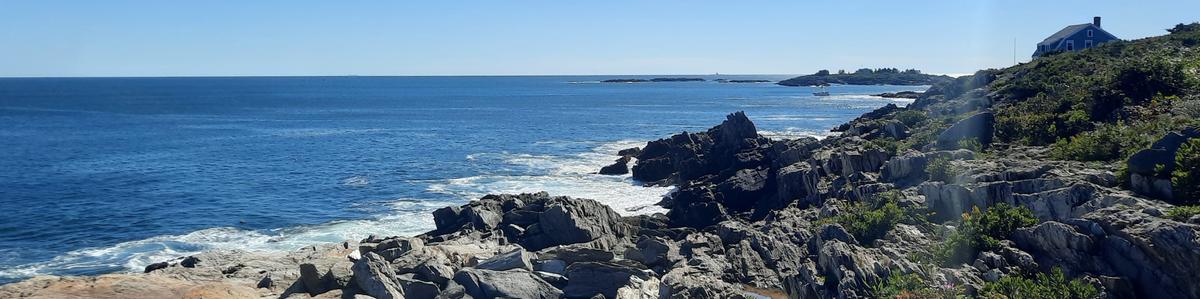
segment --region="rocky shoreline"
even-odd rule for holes
[[[1000,126],[1013,121],[1005,108],[1030,99],[1025,90],[1011,86],[1033,71],[1016,67],[1009,70],[988,70],[935,85],[906,107],[885,106],[835,128],[839,135],[823,139],[773,140],[760,135],[751,119],[741,112],[730,114],[721,124],[702,132],[684,132],[618,153],[621,158],[598,172],[628,174],[649,185],[677,187],[661,204],[669,213],[626,217],[593,200],[536,194],[489,195],[464,205],[441,208],[433,213],[436,230],[412,237],[369,237],[363,240],[313,246],[280,256],[234,251],[208,252],[155,265],[144,274],[111,274],[92,277],[39,277],[0,287],[0,298],[180,298],[742,298],[759,296],[797,298],[946,298],[973,296],[995,298],[1200,298],[1194,272],[1200,268],[1200,215],[1181,216],[1173,211],[1196,198],[1180,198],[1172,180],[1161,176],[1163,153],[1185,152],[1179,147],[1200,137],[1195,128],[1167,134],[1128,160],[1110,163],[1057,159],[1054,152],[1066,145],[1041,145],[1003,141]],[[1071,53],[1037,61],[1047,65]]]

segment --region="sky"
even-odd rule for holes
[[[1037,42],[1067,25],[1091,22],[1093,16],[1103,16],[1103,28],[1125,40],[1160,35],[1176,23],[1200,21],[1200,1],[779,1],[619,0],[597,1],[388,1],[222,0],[188,1],[155,0],[133,1],[0,0],[0,77],[388,75],[582,75],[687,74],[805,74],[820,70],[890,67],[920,69],[928,73],[963,74],[984,68],[1009,66],[1016,61],[1027,61]]]

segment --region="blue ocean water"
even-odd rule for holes
[[[78,275],[139,270],[147,264],[207,249],[293,250],[308,244],[361,238],[368,234],[412,235],[432,228],[429,212],[439,207],[466,202],[487,193],[547,191],[556,194],[598,199],[625,214],[662,212],[652,204],[671,189],[638,187],[629,177],[600,176],[591,173],[615,159],[614,151],[685,130],[699,131],[717,124],[729,113],[743,109],[766,135],[776,138],[826,135],[829,128],[885,104],[907,102],[868,96],[873,93],[924,89],[910,86],[833,86],[830,97],[812,97],[810,88],[708,82],[602,83],[598,80],[629,76],[539,77],[252,77],[230,78],[0,78],[0,284],[38,274]],[[719,76],[731,79],[783,79],[787,76]]]

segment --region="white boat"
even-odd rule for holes
[[[820,89],[816,92],[812,92],[814,96],[828,96],[831,94],[825,89],[830,85],[826,84],[816,85]]]

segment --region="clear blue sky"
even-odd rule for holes
[[[1165,34],[1164,27],[1200,20],[1200,1],[881,1],[624,1],[418,1],[252,1],[115,1],[0,0],[0,76],[193,76],[216,75],[478,75],[577,74],[786,74],[809,73],[822,68],[892,67],[921,69],[931,73],[968,73],[981,68],[1011,65],[1015,38],[1018,60],[1027,60],[1037,42],[1066,25],[1090,22],[1093,15],[1104,16],[1103,28],[1125,39]]]

